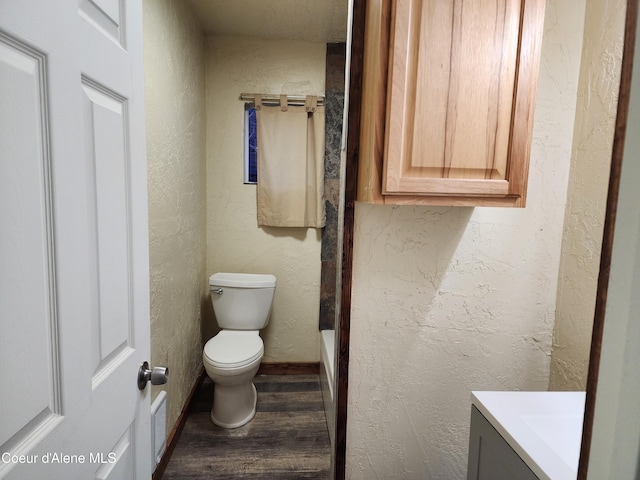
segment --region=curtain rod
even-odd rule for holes
[[[263,104],[271,104],[280,105],[280,95],[274,94],[261,94]],[[306,95],[287,95],[288,105],[305,105]],[[257,94],[248,94],[244,93],[240,95],[240,100],[245,101],[253,102]],[[317,96],[317,106],[324,106],[324,96]]]

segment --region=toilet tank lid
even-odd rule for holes
[[[268,274],[229,273],[219,272],[210,276],[209,281],[210,286],[219,286],[247,288],[261,288],[276,287],[276,280],[275,276]]]

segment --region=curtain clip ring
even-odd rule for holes
[[[305,109],[307,113],[313,113],[316,111],[317,107],[317,96],[312,96],[308,95],[305,99]]]

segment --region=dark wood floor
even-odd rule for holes
[[[325,480],[330,478],[330,445],[323,407],[318,375],[259,375],[253,380],[258,392],[257,413],[253,420],[244,426],[236,429],[222,429],[211,422],[210,417],[213,395],[213,384],[207,377],[194,396],[184,428],[161,480],[188,479],[318,479]]]

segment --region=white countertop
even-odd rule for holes
[[[585,396],[585,392],[472,392],[472,402],[536,475],[543,480],[576,480],[581,441]]]

